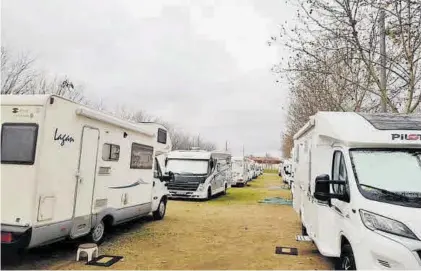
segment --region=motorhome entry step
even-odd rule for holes
[[[296,241],[307,242],[312,242],[312,240],[309,236],[305,235],[306,236],[302,235],[297,235],[296,237]]]
[[[275,253],[278,254],[294,255],[294,256],[298,255],[298,250],[297,248],[283,247],[276,247]]]
[[[121,256],[114,256],[106,255],[102,255],[88,262],[87,263],[86,265],[100,266],[103,267],[109,267],[115,263],[119,261],[124,258]]]

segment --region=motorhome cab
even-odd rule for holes
[[[200,150],[188,150],[184,151],[173,151],[169,153],[166,162],[166,173],[174,176],[168,186],[171,198],[184,198],[211,199],[213,195],[221,193],[225,194],[231,182],[230,169],[230,161],[231,155],[227,153],[217,152],[211,152]]]
[[[238,186],[243,186],[247,183],[248,179],[248,173],[246,161],[244,157],[233,157],[232,160],[232,184]]]
[[[338,257],[339,269],[421,269],[421,115],[405,115],[365,114],[337,112],[318,112],[294,137],[296,174],[294,181],[294,208],[300,214],[303,225],[303,233],[308,235],[317,246],[321,254],[331,257]]]
[[[155,124],[135,124],[115,118],[57,96],[47,95],[6,95],[1,98],[1,230],[1,246],[21,248],[31,248],[67,238],[73,239],[88,235],[93,242],[99,243],[103,238],[105,227],[115,225],[139,217],[151,214],[157,219],[162,219],[165,214],[168,190],[165,185],[157,158],[171,149],[171,142],[165,127]]]

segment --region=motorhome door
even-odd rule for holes
[[[76,175],[76,190],[74,206],[74,222],[71,234],[72,238],[86,234],[90,231],[91,227],[92,200],[93,196],[95,180],[99,138],[99,129],[88,127],[83,127],[82,138],[80,153],[78,172]]]

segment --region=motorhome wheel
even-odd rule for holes
[[[224,191],[223,190],[223,195],[226,195],[227,193],[227,184],[225,184]]]
[[[209,186],[207,193],[207,198],[209,201],[212,197],[212,192],[210,187]]]
[[[163,199],[161,199],[157,210],[153,212],[153,218],[156,220],[160,220],[164,218],[166,211],[166,201]]]
[[[345,244],[342,248],[340,259],[339,258],[337,269],[340,270],[356,270],[356,265],[354,256],[353,251],[351,245],[347,244]]]
[[[302,234],[303,236],[307,236],[308,235],[306,227],[302,224]]]
[[[92,230],[90,234],[90,239],[93,243],[100,244],[103,240],[104,235],[105,231],[105,225],[103,221],[101,220]]]

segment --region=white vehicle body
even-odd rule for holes
[[[290,187],[293,180],[293,164],[291,159],[288,159],[284,161],[282,171],[282,178],[284,183],[289,185]]]
[[[253,161],[253,178],[255,179],[259,176],[259,172],[258,163],[255,161]]]
[[[263,165],[258,163],[256,163],[257,175],[258,176],[262,175],[263,173]]]
[[[294,208],[300,215],[304,227],[303,229],[314,242],[322,255],[340,258],[340,268],[348,267],[352,250],[356,269],[421,269],[421,116],[417,115],[409,116],[377,114],[368,115],[349,112],[318,112],[294,137],[294,161],[296,174],[294,180]]]
[[[217,152],[211,152],[200,150],[189,150],[183,151],[173,151],[169,153],[166,163],[166,173],[174,173],[174,178],[168,185],[170,198],[182,198],[205,199],[209,199],[214,195],[221,193],[225,193],[230,186],[231,180],[231,170],[230,159],[231,155],[227,153]]]
[[[1,154],[1,208],[2,246],[21,248],[31,248],[67,238],[72,239],[86,235],[98,230],[158,211],[161,200],[166,202],[168,191],[165,184],[155,177],[161,173],[153,166],[158,167],[155,156],[164,153],[171,149],[171,142],[166,129],[157,124],[135,124],[115,118],[57,96],[49,95],[2,95],[1,102],[2,139]]]
[[[243,157],[233,157],[232,160],[232,183],[233,185],[237,185],[244,186],[248,181],[248,172],[246,159]]]
[[[253,179],[254,172],[253,171],[253,162],[252,160],[247,158],[246,160],[247,170],[248,181],[252,181]]]

